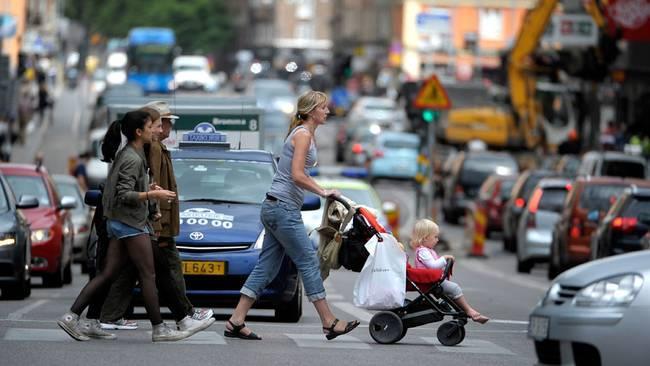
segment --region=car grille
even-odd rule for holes
[[[568,301],[572,300],[580,289],[580,287],[572,286],[561,285],[558,292],[550,295],[553,302],[557,305],[561,305]]]
[[[195,253],[217,252],[232,251],[238,251],[248,249],[253,243],[233,243],[226,245],[204,246],[194,246],[179,244],[177,244],[177,248],[180,252]]]
[[[225,291],[237,291],[241,289],[247,278],[247,276],[198,276],[186,275],[185,278],[186,288],[190,291],[214,291],[218,290]]]

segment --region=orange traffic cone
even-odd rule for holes
[[[472,216],[473,226],[472,245],[470,251],[469,256],[486,258],[484,251],[485,238],[487,225],[487,213],[485,208],[483,205],[474,203],[472,206]]]

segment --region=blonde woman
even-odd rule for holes
[[[322,189],[308,174],[308,168],[315,166],[317,159],[315,140],[316,129],[325,122],[329,113],[327,96],[323,92],[310,91],[298,97],[297,112],[293,117],[281,152],[278,168],[261,209],[261,220],[265,228],[265,235],[258,263],[242,287],[239,303],[225,326],[224,336],[249,340],[262,340],[260,336],[251,331],[244,323],[247,313],[267,285],[276,277],[284,255],[288,255],[296,265],[300,273],[308,300],[313,303],[319,315],[326,338],[330,340],[351,331],[359,325],[359,321],[342,322],[333,315],[326,300],[326,295],[320,275],[319,264],[316,252],[311,244],[304,226],[300,212],[305,189],[322,197],[339,195],[339,191]]]
[[[450,255],[439,256],[434,249],[438,242],[439,238],[439,228],[437,224],[431,220],[427,219],[420,219],[415,224],[413,231],[411,242],[411,246],[415,253],[415,267],[419,268],[440,269],[445,267],[448,259],[455,259]],[[453,300],[459,306],[464,310],[467,315],[474,321],[483,324],[487,322],[489,318],[481,314],[470,306],[463,294],[462,290],[458,284],[448,280],[442,282],[443,292]]]

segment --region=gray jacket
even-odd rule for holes
[[[144,153],[144,151],[138,151],[128,143],[117,155],[110,168],[103,194],[102,202],[105,216],[109,219],[116,220],[133,227],[143,229],[147,226],[149,211],[147,201],[139,200],[138,197],[139,193],[148,191],[149,185],[149,171]]]

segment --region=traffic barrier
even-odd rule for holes
[[[466,225],[469,225],[471,229],[471,246],[469,256],[486,258],[486,256],[484,252],[485,240],[487,225],[487,215],[486,208],[480,204],[472,203],[467,211],[467,221]]]

